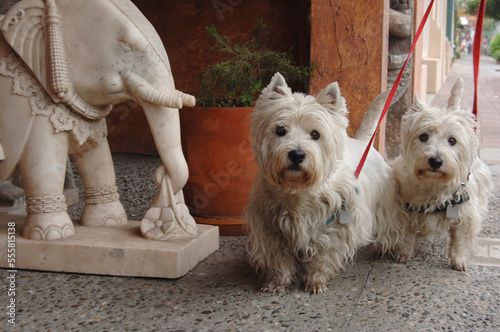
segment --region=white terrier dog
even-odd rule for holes
[[[355,254],[358,247],[369,243],[375,234],[377,218],[384,219],[395,210],[394,184],[390,168],[374,148],[369,154],[365,168],[357,180],[354,175],[355,169],[373,132],[387,97],[387,93],[380,95],[372,104],[364,119],[355,139],[348,138],[346,131],[348,124],[346,106],[337,83],[332,83],[315,96],[292,92],[281,75],[277,72],[258,99],[251,122],[252,147],[259,170],[252,188],[250,200],[245,212],[249,235],[248,251],[251,264],[264,282],[262,292],[282,292],[291,285],[299,271],[302,269],[306,292],[321,293],[326,290],[329,279],[339,273]]]
[[[401,156],[395,161],[394,172],[397,184],[399,215],[394,234],[403,234],[403,236],[392,236],[396,261],[406,262],[412,257],[417,230],[425,236],[448,232],[450,236],[450,245],[448,255],[452,265],[456,270],[465,271],[472,245],[481,228],[481,220],[487,210],[488,199],[492,181],[488,168],[478,157],[478,141],[475,131],[475,116],[471,112],[458,108],[463,89],[463,80],[459,78],[453,88],[446,109],[431,107],[419,101],[417,96],[412,108],[403,116],[401,124]]]

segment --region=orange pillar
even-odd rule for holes
[[[342,93],[347,101],[350,125],[348,131],[350,137],[355,133],[361,122],[364,114],[373,100],[378,94],[386,89],[387,79],[389,5],[389,0],[366,0],[362,1],[342,0],[333,1],[327,0],[311,0],[311,40],[310,59],[317,67],[317,71],[311,80],[310,87],[311,93],[316,93],[333,81],[338,81]],[[385,125],[379,131],[378,146],[384,147]]]

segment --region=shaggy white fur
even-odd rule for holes
[[[394,183],[390,169],[378,152],[372,148],[360,177],[356,179],[353,173],[374,130],[388,93],[381,94],[372,104],[356,136],[363,137],[366,141],[349,138],[345,132],[348,124],[346,106],[337,83],[332,83],[315,96],[292,92],[281,75],[277,73],[258,99],[251,122],[252,147],[259,170],[253,186],[249,203],[244,211],[249,231],[248,251],[251,263],[264,283],[262,292],[281,292],[291,285],[298,274],[302,271],[306,292],[319,293],[326,291],[329,279],[339,273],[354,256],[358,247],[370,243],[380,228],[376,225],[377,221],[396,217],[387,215],[395,212]]]
[[[396,260],[400,262],[406,262],[412,257],[417,230],[426,236],[448,232],[450,236],[450,245],[448,256],[455,270],[465,271],[471,248],[481,227],[481,219],[487,211],[488,198],[492,185],[491,175],[486,165],[478,157],[478,141],[475,131],[476,124],[474,115],[469,111],[460,109],[459,104],[463,89],[463,81],[460,77],[454,86],[446,109],[431,107],[416,99],[413,106],[403,117],[401,125],[401,156],[395,161],[394,172],[397,181],[398,205],[399,213],[391,239]],[[454,206],[452,200],[461,203]]]

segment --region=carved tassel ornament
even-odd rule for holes
[[[111,112],[112,106],[110,105],[102,107],[94,107],[86,102],[76,93],[70,80],[67,57],[65,50],[61,26],[61,21],[55,0],[45,0],[46,4],[46,20],[47,42],[49,61],[49,77],[50,87],[62,102],[66,104],[75,112],[88,119],[94,120],[103,118]]]

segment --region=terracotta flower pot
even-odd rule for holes
[[[250,190],[257,171],[257,166],[254,161],[249,134],[250,126],[250,118],[253,108],[219,108],[193,107],[180,110],[182,143],[185,157],[188,164],[190,173],[188,183],[183,189],[186,203],[197,222],[211,224],[220,226],[220,235],[231,235],[244,234],[241,224],[242,211],[248,202]]]

